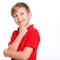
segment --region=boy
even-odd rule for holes
[[[30,25],[29,21],[31,17],[31,13],[32,14],[27,4],[23,3],[24,2],[20,2],[16,4],[12,7],[11,12],[11,14],[14,19],[15,23],[19,26],[18,29],[19,30],[16,30],[12,33],[11,40],[8,45],[10,46],[8,48],[4,50],[4,56],[9,57],[11,57],[11,60],[36,60],[37,49],[39,44],[40,38],[39,34],[37,30],[37,29],[34,28],[33,25]]]

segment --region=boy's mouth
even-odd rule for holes
[[[25,21],[24,19],[20,19],[22,20],[18,21],[18,23],[21,23]]]

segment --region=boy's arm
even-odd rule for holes
[[[14,59],[20,60],[18,59],[27,60],[29,58],[32,53],[33,49],[34,48],[28,47],[24,47],[26,48],[22,51],[17,51],[19,52],[8,50],[6,49],[4,53],[6,55],[4,56],[10,57]]]
[[[21,41],[22,37],[21,35],[18,35],[12,44],[9,45],[8,50],[15,51],[16,51]]]
[[[27,28],[23,27],[20,27],[18,36],[16,38],[13,43],[9,45],[8,50],[16,51],[21,41],[21,40],[23,37],[27,32]]]

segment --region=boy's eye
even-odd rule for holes
[[[24,13],[21,13],[22,16]]]
[[[17,15],[16,15],[13,17],[17,17]]]

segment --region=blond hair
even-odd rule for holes
[[[30,8],[29,7],[26,3],[20,2],[17,3],[12,7],[11,12],[12,17],[15,12],[16,14],[17,9],[23,7],[25,8],[27,12],[30,12]]]

